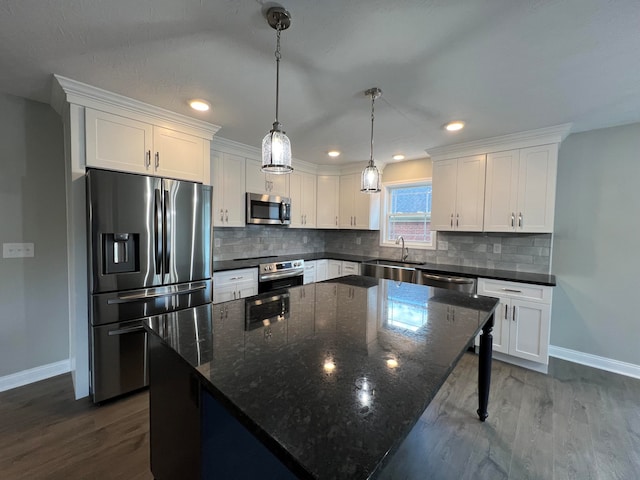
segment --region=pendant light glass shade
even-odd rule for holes
[[[283,174],[290,173],[293,169],[291,165],[291,150],[290,141],[284,132],[279,129],[280,125],[275,123],[273,129],[263,138],[262,145],[262,171],[277,174]]]
[[[290,141],[282,129],[282,126],[278,120],[279,94],[279,68],[281,56],[280,49],[280,43],[281,31],[286,29],[290,26],[291,20],[290,14],[282,7],[276,6],[270,8],[266,14],[267,20],[270,26],[276,30],[277,34],[277,39],[275,55],[276,61],[276,99],[275,120],[269,133],[263,138],[262,145],[262,171],[267,173],[278,174],[289,174],[293,169],[291,165],[292,161],[291,148]]]
[[[370,155],[370,159],[368,164],[363,171],[361,177],[361,192],[371,194],[381,192],[380,183],[380,173],[376,166],[375,166],[373,154],[374,139],[373,135],[374,117],[374,100],[382,95],[382,92],[379,88],[375,87],[366,90],[364,94],[371,97],[371,124]]]
[[[368,193],[376,193],[381,191],[380,184],[380,175],[379,171],[373,162],[370,162],[368,166],[363,170],[361,180],[361,192]]]

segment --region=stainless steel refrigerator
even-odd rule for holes
[[[100,402],[148,385],[146,334],[141,321],[146,317],[173,312],[209,303],[212,299],[211,260],[211,187],[196,183],[95,169],[90,169],[87,173],[90,311],[90,347],[91,393],[94,402]]]

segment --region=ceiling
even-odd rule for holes
[[[376,101],[375,158],[380,163],[390,162],[393,153],[403,153],[409,158],[423,158],[430,148],[571,122],[573,132],[640,121],[640,3],[636,0],[489,0],[479,1],[429,0],[282,0],[292,16],[291,28],[282,33],[280,119],[291,140],[294,158],[328,165],[369,159],[370,99],[362,92],[371,87],[381,87],[384,96]],[[275,119],[275,34],[262,15],[272,3],[256,0],[60,0],[56,1],[12,0],[0,2],[0,92],[48,103],[53,73],[220,125],[219,136],[257,147]],[[188,108],[187,99],[206,98],[214,107],[202,115]],[[454,134],[442,130],[443,125],[454,118],[467,122],[465,130]],[[343,152],[339,159],[330,159],[325,152],[335,148]]]

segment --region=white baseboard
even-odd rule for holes
[[[70,372],[70,361],[68,359],[37,367],[12,374],[0,377],[0,392],[1,392],[32,383],[66,373]]]
[[[549,347],[549,355],[553,357],[615,373],[631,377],[640,379],[640,365],[637,365],[594,355],[551,345]]]

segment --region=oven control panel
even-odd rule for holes
[[[266,264],[260,264],[259,268],[260,274],[266,273],[285,272],[298,270],[304,267],[304,260],[295,260],[291,261],[281,262],[277,262]]]

